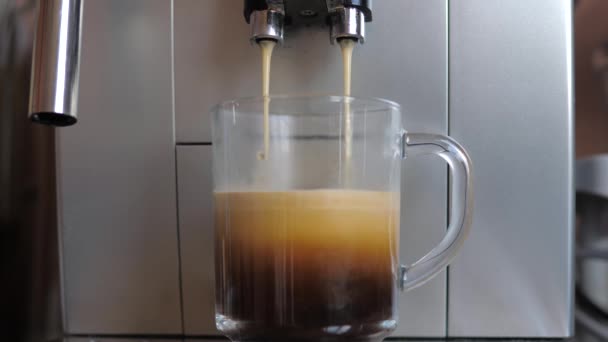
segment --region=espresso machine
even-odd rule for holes
[[[262,0],[258,1],[216,0],[46,0],[39,3],[31,82],[30,116],[33,121],[58,126],[55,140],[61,312],[64,335],[73,342],[89,341],[91,336],[106,341],[154,337],[167,342],[220,335],[215,329],[210,107],[221,100],[261,94],[260,39],[279,41],[272,60],[271,93],[300,94],[340,94],[342,90],[341,54],[336,39],[358,40],[353,59],[352,95],[387,98],[402,104],[407,128],[452,136],[466,146],[474,163],[475,205],[471,235],[453,265],[430,282],[400,297],[400,322],[394,337],[510,337],[559,338],[573,335],[573,201],[572,2],[565,0],[418,0],[380,1],[362,0]],[[428,251],[443,235],[449,216],[449,176],[441,161],[430,158],[404,167],[402,189],[417,195],[402,208],[401,259],[411,261]]]

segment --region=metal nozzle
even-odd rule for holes
[[[56,126],[68,126],[76,123],[79,72],[81,21],[81,0],[45,0],[39,2],[37,29],[34,43],[30,92],[29,116],[31,121]]]
[[[360,9],[353,7],[339,7],[330,15],[330,40],[332,44],[341,39],[354,39],[361,43],[363,43],[365,39],[365,18],[363,13]]]
[[[271,39],[282,43],[283,39],[284,13],[281,11],[273,9],[268,9],[266,10],[258,10],[251,13],[250,19],[251,29],[252,27],[251,40],[254,42],[265,39]]]

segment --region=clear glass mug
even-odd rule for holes
[[[408,133],[403,129],[399,104],[385,100],[332,96],[302,97],[279,96],[268,99],[256,98],[240,99],[219,104],[213,110],[213,151],[216,288],[216,326],[233,341],[379,341],[388,335],[397,325],[396,297],[399,290],[407,290],[423,284],[445,267],[463,243],[470,226],[472,197],[471,184],[471,162],[465,150],[451,138],[435,134]],[[403,160],[418,154],[436,154],[449,164],[451,171],[451,201],[450,222],[445,237],[436,247],[414,264],[401,266],[398,261],[401,164]],[[266,121],[263,114],[265,104],[269,106],[270,114]]]

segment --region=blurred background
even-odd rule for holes
[[[596,0],[579,0],[577,4],[575,15],[575,101],[577,196],[576,202],[577,218],[576,228],[577,244],[577,323],[598,333],[608,339],[608,242],[608,188],[606,187],[608,179],[608,22],[608,1]]]
[[[575,64],[576,154],[578,160],[598,154],[608,153],[608,135],[606,131],[608,127],[608,13],[608,2],[599,0],[578,0],[575,14]]]
[[[0,0],[0,294],[0,341],[41,341],[46,337],[60,336],[61,330],[59,291],[59,266],[55,199],[54,128],[31,124],[27,118],[32,46],[35,26],[37,0]]]

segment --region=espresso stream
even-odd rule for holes
[[[268,341],[313,340],[322,338],[374,336],[388,333],[387,325],[394,323],[395,272],[399,203],[396,195],[386,192],[335,190],[314,190],[282,192],[215,192],[216,260],[222,260],[217,265],[217,312],[231,322],[238,322],[238,328],[226,323],[223,332],[239,341],[263,340]]]
[[[268,159],[270,134],[269,127],[269,108],[270,100],[269,93],[271,59],[273,50],[276,44],[275,40],[261,40],[259,44],[262,54],[262,94],[264,103],[263,112],[263,123],[264,145],[263,151],[258,153],[258,159],[263,160]]]
[[[352,146],[353,128],[352,115],[350,107],[350,103],[348,99],[346,99],[344,105],[344,146],[343,181],[346,186],[350,185],[351,180],[352,156]],[[355,40],[349,39],[343,39],[339,41],[341,49],[343,62],[343,77],[344,97],[351,97],[351,82],[352,58],[353,50],[357,43]]]
[[[262,96],[264,101],[263,114],[263,134],[264,144],[263,151],[258,152],[258,160],[264,160],[268,159],[270,139],[269,115],[270,93],[269,89],[270,83],[271,60],[273,51],[276,44],[275,40],[262,40],[257,43],[260,47],[262,56]],[[344,118],[344,128],[343,132],[344,136],[344,164],[343,166],[345,183],[350,179],[350,174],[352,154],[352,118],[349,101],[345,101]],[[343,70],[343,92],[345,97],[351,96],[352,54],[357,42],[351,39],[341,39],[339,42],[342,54]]]

